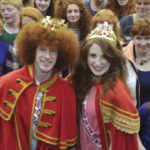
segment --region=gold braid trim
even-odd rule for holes
[[[124,132],[130,134],[138,133],[139,131],[140,125],[140,121],[138,113],[134,116],[134,113],[133,115],[129,115],[129,113],[124,111],[124,113],[120,112],[122,111],[117,111],[113,106],[112,104],[112,107],[106,105],[106,102],[105,105],[102,103],[102,109],[104,116],[104,123],[112,123],[116,129],[117,128],[119,130]]]

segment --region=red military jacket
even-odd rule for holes
[[[43,95],[41,103],[41,109],[34,135],[37,140],[37,146],[36,150],[52,150],[65,149],[76,144],[77,136],[76,113],[76,107],[75,94],[72,85],[67,81],[58,76],[57,72],[47,81],[37,86],[33,77],[34,75],[34,69],[32,65],[30,66],[25,66],[18,70],[12,72],[0,78],[0,150],[30,150],[32,145],[31,144],[33,128],[33,118],[36,99],[39,92],[43,92]]]

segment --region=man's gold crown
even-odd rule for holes
[[[65,25],[65,20],[63,19],[59,19],[61,20],[54,18],[49,17],[51,16],[47,16],[41,20],[41,22],[44,26],[45,27],[51,27],[52,32],[53,31],[57,29],[62,27],[66,27],[67,28],[68,27],[66,23]]]
[[[93,30],[91,32],[87,37],[86,39],[89,40],[95,38],[103,38],[107,39],[112,42],[113,42],[116,46],[117,40],[116,36],[114,32],[108,23],[109,22],[104,22],[104,23],[99,25]]]

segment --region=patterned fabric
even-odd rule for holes
[[[17,51],[16,44],[15,40],[9,47],[9,48],[6,58],[6,73],[7,73],[20,68],[21,66],[21,64],[19,58],[16,53]]]

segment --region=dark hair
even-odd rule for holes
[[[108,89],[111,88],[112,88],[113,91],[116,81],[117,78],[121,78],[124,82],[125,84],[126,80],[126,65],[125,58],[123,55],[121,50],[120,50],[108,40],[103,38],[95,38],[89,40],[84,43],[81,49],[78,59],[75,64],[73,68],[72,75],[71,73],[70,79],[72,82],[74,86],[76,93],[78,103],[82,104],[83,101],[88,90],[91,88],[92,84],[92,74],[87,63],[87,58],[89,51],[90,47],[95,43],[99,45],[101,48],[106,59],[111,63],[110,67],[106,73],[104,74],[99,78],[101,83],[103,84],[103,90],[101,94],[105,94],[107,96]]]
[[[55,11],[54,6],[54,1],[56,0],[50,0],[50,4],[46,12],[46,16],[49,16],[54,17],[54,9]],[[34,7],[37,8],[36,5],[35,0],[34,1]]]

